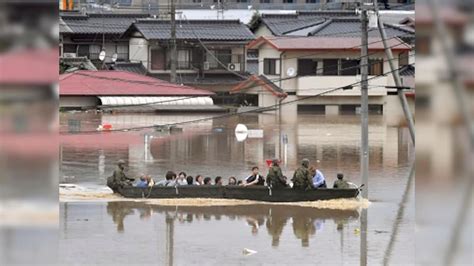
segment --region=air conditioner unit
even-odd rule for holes
[[[205,70],[209,70],[210,66],[209,62],[205,61],[203,64],[203,69]]]
[[[63,57],[66,58],[76,58],[77,57],[75,53],[63,53]]]
[[[228,69],[232,71],[240,71],[241,67],[240,63],[229,63],[227,66]]]

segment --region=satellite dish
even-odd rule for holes
[[[247,139],[248,133],[248,128],[243,124],[238,124],[235,129],[235,134],[237,141],[241,142]]]
[[[212,11],[215,7],[215,5],[211,5],[210,7]]]
[[[115,52],[112,56],[111,60],[114,62],[116,62],[118,58],[118,54],[116,53]]]
[[[291,77],[295,76],[296,72],[294,68],[291,67],[287,69],[287,76]]]
[[[99,59],[100,61],[104,61],[106,56],[106,52],[103,50],[102,50],[99,55]]]

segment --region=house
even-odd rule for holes
[[[103,63],[99,58],[100,51],[106,51],[105,63],[113,63],[114,59],[114,55],[116,55],[116,61],[127,61],[129,57],[129,44],[127,39],[120,39],[120,37],[131,24],[138,18],[144,18],[150,16],[146,14],[126,13],[96,13],[86,14],[79,12],[61,12],[59,24],[60,28],[60,58],[69,58],[84,57],[94,63],[99,70],[104,68]]]
[[[176,111],[218,111],[222,109],[214,105],[211,97],[213,93],[205,90],[197,89],[188,86],[178,85],[174,84],[154,78],[130,72],[113,70],[111,71],[92,71],[80,70],[74,72],[60,75],[59,80],[60,109],[100,109],[108,111],[125,112]]]
[[[238,20],[176,20],[177,64],[177,82],[183,84],[206,89],[223,94],[227,94],[231,87],[246,79],[246,68],[245,59],[247,43],[255,38],[249,28]],[[122,39],[129,39],[129,61],[143,66],[148,75],[169,81],[171,73],[170,66],[171,62],[170,35],[170,20],[148,19],[139,19],[128,28],[122,36]]]
[[[263,76],[288,95],[284,99],[276,95],[254,81],[254,85],[236,86],[232,89],[232,93],[244,93],[257,95],[258,106],[265,107],[283,102],[282,111],[285,115],[282,119],[294,119],[297,113],[308,112],[327,114],[357,113],[360,105],[360,48],[361,44],[360,21],[351,11],[320,11],[318,12],[300,12],[296,14],[284,15],[264,14],[255,29],[255,35],[259,37],[247,45],[247,49],[257,54],[258,74],[253,77]],[[387,91],[386,86],[394,86],[394,81],[390,74],[390,68],[378,30],[370,30],[369,35],[369,110],[373,113],[383,114],[386,101]],[[409,53],[412,48],[403,38],[409,40],[413,38],[413,31],[393,25],[386,25],[388,38],[387,42],[394,54],[394,64],[398,68],[408,64],[406,58],[410,57]],[[310,97],[330,89],[348,87],[353,88],[349,90],[339,90],[316,97]],[[284,102],[299,101],[294,104],[284,105]]]

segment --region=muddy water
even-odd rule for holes
[[[359,116],[330,117],[301,114],[296,120],[277,126],[274,115],[250,115],[237,118],[229,118],[184,125],[177,132],[160,132],[148,130],[108,134],[74,135],[63,137],[61,149],[61,182],[76,185],[61,192],[61,262],[69,264],[74,263],[87,264],[93,262],[114,265],[122,263],[183,265],[246,264],[252,265],[273,264],[357,264],[364,262],[371,264],[410,264],[414,258],[414,210],[413,189],[408,179],[411,149],[407,129],[385,127],[382,115],[370,119],[370,205],[367,209],[367,223],[361,224],[364,212],[357,208],[340,208],[305,206],[290,206],[255,204],[220,206],[187,206],[161,203],[125,201],[111,195],[104,185],[118,159],[127,160],[129,175],[135,176],[141,173],[149,173],[158,181],[167,170],[183,171],[190,175],[216,176],[245,178],[253,165],[259,166],[262,173],[266,172],[265,160],[277,157],[282,158],[284,174],[290,177],[302,158],[309,158],[325,174],[328,184],[333,184],[337,172],[343,172],[352,182],[360,184],[359,169],[359,145],[360,141]],[[213,114],[187,115],[102,115],[78,113],[61,115],[61,130],[72,131],[94,130],[100,123],[111,123],[115,129],[152,124],[165,124],[202,118]],[[263,138],[248,138],[242,142],[235,140],[234,129],[237,123],[244,123],[251,129],[263,129]]]

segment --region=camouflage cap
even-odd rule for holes
[[[125,161],[121,159],[119,161],[118,159],[117,165],[124,165],[125,163]]]

